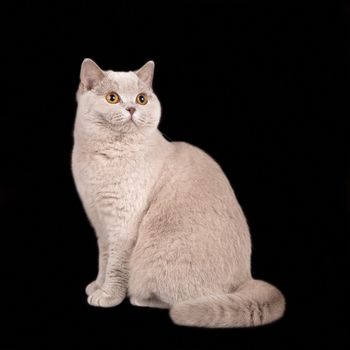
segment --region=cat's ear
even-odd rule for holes
[[[141,80],[149,87],[152,87],[152,83],[153,79],[154,71],[155,64],[154,61],[148,61],[145,65],[140,68],[139,70],[135,71],[136,74],[139,78]]]
[[[99,66],[92,60],[88,58],[86,58],[82,63],[81,68],[80,77],[82,88],[85,90],[90,90],[98,84],[105,76],[105,74]]]

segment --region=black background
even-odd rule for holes
[[[7,63],[1,67],[6,109],[1,114],[1,253],[3,260],[2,289],[5,294],[1,314],[6,318],[6,348],[15,347],[17,343],[51,345],[60,342],[79,348],[86,344],[114,344],[115,348],[141,346],[224,348],[257,348],[276,345],[282,348],[321,344],[328,347],[345,348],[345,300],[347,228],[345,203],[350,192],[347,185],[348,159],[347,97],[349,80],[349,8],[325,6],[302,7],[260,6],[236,3],[231,6],[158,5],[152,8],[146,3],[128,7],[116,1],[107,3],[59,5],[49,4],[15,6],[4,11],[2,55]],[[132,307],[127,300],[113,309],[98,309],[87,305],[83,288],[96,276],[97,256],[94,234],[88,223],[74,187],[70,167],[73,125],[76,107],[75,98],[81,61],[86,57],[94,59],[103,69],[135,70],[152,58],[156,63],[154,88],[162,103],[163,117],[160,128],[171,140],[183,140],[201,147],[218,161],[230,180],[248,219],[253,241],[252,267],[254,276],[275,284],[285,293],[288,311],[282,320],[272,325],[254,329],[209,330],[178,327],[172,324],[166,311]]]

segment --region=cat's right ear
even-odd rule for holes
[[[81,88],[86,91],[90,90],[96,86],[105,76],[105,74],[99,66],[92,60],[88,58],[86,58],[82,63],[81,67],[80,76]]]

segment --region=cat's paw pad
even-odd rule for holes
[[[123,301],[124,297],[125,296],[121,297],[119,294],[113,293],[108,293],[102,289],[101,288],[96,290],[88,297],[88,303],[93,306],[102,307],[111,307],[115,306],[119,304]]]
[[[86,294],[89,296],[98,289],[100,288],[100,285],[95,281],[94,281],[87,285],[87,286],[85,290]]]

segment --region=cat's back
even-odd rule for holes
[[[200,166],[211,165],[218,166],[218,164],[206,153],[198,147],[186,142],[178,141],[176,142],[172,142],[174,146],[174,157],[180,161],[186,166]]]
[[[226,221],[235,224],[238,222],[244,226],[241,227],[246,233],[247,229],[242,211],[229,181],[218,163],[201,149],[185,142],[173,142],[173,151],[166,157],[161,174],[154,189],[151,202],[150,212],[163,215],[165,212],[174,214],[173,218],[191,218],[190,212],[197,212],[195,220],[201,217],[204,219],[212,218],[211,222],[218,220],[219,224]],[[173,215],[167,214],[170,218]]]
[[[219,164],[203,150],[195,146],[185,142],[173,142],[174,150],[171,156],[167,160],[165,166],[165,174],[163,174],[166,182],[180,182],[183,186],[187,187],[193,191],[195,187],[199,190],[203,190],[200,185],[212,188],[216,191],[217,194],[221,193],[223,195],[232,194],[233,192],[228,180]]]

